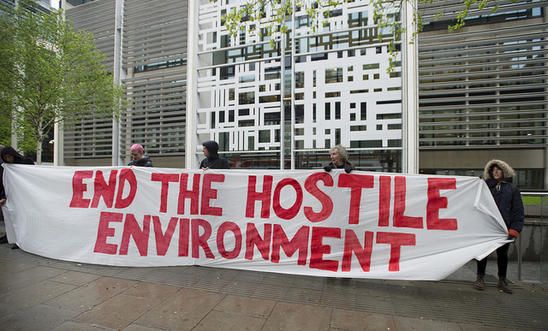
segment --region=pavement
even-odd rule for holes
[[[548,289],[543,285],[513,281],[513,295],[501,293],[495,288],[496,278],[491,274],[487,275],[488,288],[481,292],[471,288],[475,264],[469,263],[446,280],[438,282],[365,280],[312,277],[201,267],[128,268],[82,264],[43,258],[3,244],[0,248],[0,330],[131,330],[135,331],[156,330],[391,330],[546,330],[548,325]],[[496,270],[496,263],[489,263],[488,272]]]

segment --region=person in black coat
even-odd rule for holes
[[[132,159],[128,164],[128,166],[153,167],[152,162],[150,158],[144,154],[144,149],[142,145],[138,144],[133,144],[130,149],[130,154],[131,152]]]
[[[227,159],[218,156],[219,147],[218,143],[214,141],[207,141],[202,143],[203,147],[203,153],[206,158],[201,161],[200,165],[200,169],[229,169],[230,167]]]
[[[325,171],[329,172],[333,169],[339,168],[344,169],[346,173],[350,173],[353,169],[352,164],[348,160],[348,154],[345,148],[341,145],[336,145],[330,149],[330,154],[331,162],[323,168]]]
[[[5,191],[3,184],[3,174],[4,170],[1,163],[12,164],[21,164],[34,165],[34,162],[29,158],[27,158],[17,152],[14,148],[10,147],[4,147],[0,153],[0,157],[1,161],[0,163],[0,207],[5,204],[7,199]],[[7,238],[4,234],[0,239],[0,243],[7,243]],[[13,244],[12,248],[17,248],[17,246]]]
[[[500,160],[491,160],[486,165],[484,171],[484,179],[492,195],[508,229],[508,239],[514,239],[518,237],[523,227],[524,221],[524,210],[521,195],[519,190],[516,186],[512,184],[512,180],[515,175],[515,171],[505,162]],[[498,276],[499,280],[496,287],[501,291],[511,295],[512,291],[508,286],[506,277],[507,271],[509,243],[508,243],[497,249]],[[474,287],[479,290],[484,290],[485,286],[484,279],[487,262],[487,258],[477,262],[477,278]]]
[[[5,194],[3,186],[2,178],[3,170],[2,164],[3,162],[1,158],[0,159],[0,200],[6,199],[5,198]],[[0,208],[0,222],[4,222],[3,214]],[[7,237],[4,240],[4,238],[5,236],[6,235],[2,235],[1,237],[0,235],[0,243],[3,243],[3,240],[7,241]],[[0,153],[4,146],[2,145],[0,145]]]
[[[34,165],[34,162],[30,159],[25,157],[17,152],[14,148],[10,147],[4,147],[0,153],[0,160],[1,158],[0,167],[0,206],[4,205],[6,201],[6,196],[3,184],[3,173],[4,169],[1,165],[2,163],[11,164],[23,164]]]

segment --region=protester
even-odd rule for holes
[[[214,141],[207,141],[202,144],[203,146],[203,153],[206,158],[201,161],[200,165],[200,169],[229,169],[230,167],[227,159],[218,156],[219,147],[218,143]]]
[[[27,158],[20,154],[14,149],[11,147],[5,147],[1,150],[0,155],[1,163],[14,164],[27,164],[32,165],[35,163],[31,159]],[[0,164],[0,207],[4,205],[7,199],[5,190],[3,184],[3,175],[4,169]],[[0,239],[0,243],[7,243],[7,236],[3,235]],[[19,248],[15,245],[13,245],[12,248]]]
[[[138,144],[133,144],[130,149],[130,154],[131,152],[132,159],[128,164],[128,166],[151,167],[153,167],[152,162],[150,158],[144,154],[144,149],[142,145]]]
[[[331,162],[323,168],[325,171],[329,172],[333,169],[339,168],[344,169],[346,173],[350,173],[354,168],[348,160],[348,154],[345,148],[341,145],[336,145],[330,149],[330,154]]]
[[[3,200],[5,199],[5,195],[3,185],[2,179],[3,169],[2,164],[3,162],[1,158],[0,159],[0,200],[4,201]],[[0,244],[5,243],[7,242],[7,238],[5,234],[1,234],[3,235],[0,235]],[[4,222],[4,218],[1,209],[0,210],[0,222]],[[0,152],[1,154],[1,150],[5,147],[2,145],[0,145]]]
[[[500,160],[491,160],[486,165],[484,169],[484,178],[508,229],[508,238],[513,239],[517,238],[522,229],[524,221],[524,210],[521,195],[519,189],[511,183],[515,174],[514,170],[506,163]],[[508,286],[508,282],[506,277],[507,273],[509,243],[508,243],[497,249],[498,279],[497,288],[501,291],[511,295],[512,291]],[[485,284],[484,279],[487,262],[487,258],[477,262],[477,278],[474,283],[474,287],[479,290],[485,290]]]

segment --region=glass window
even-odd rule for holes
[[[325,72],[325,83],[336,83],[343,82],[343,69],[341,68],[336,68],[332,69],[326,69]]]
[[[251,104],[255,103],[255,93],[253,92],[242,92],[244,93],[239,93],[239,103],[240,105],[245,104]]]

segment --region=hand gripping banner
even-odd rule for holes
[[[15,242],[24,251],[51,258],[77,262],[119,266],[174,266],[195,265],[307,275],[340,277],[417,280],[439,280],[449,275],[473,258],[482,258],[508,241],[506,227],[485,183],[480,178],[396,174],[353,171],[350,175],[337,169],[329,173],[322,171],[200,170],[124,167],[61,167],[4,165],[4,182],[8,201],[3,208],[9,242]]]

